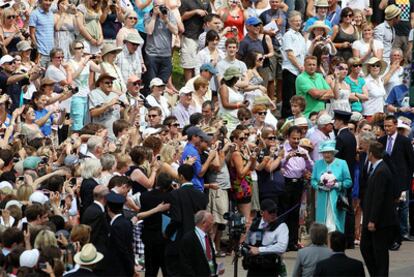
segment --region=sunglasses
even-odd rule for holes
[[[78,50],[83,50],[85,48],[82,46],[80,47],[76,47],[73,49]]]
[[[113,83],[113,81],[105,81],[104,84],[107,85],[112,85]]]
[[[65,57],[61,56],[57,56],[53,58],[57,59],[63,59]]]
[[[170,126],[179,127],[181,125],[178,123],[173,123],[175,124],[171,124]]]
[[[128,19],[133,20],[137,20],[137,17],[128,17]]]
[[[240,141],[244,141],[248,138],[244,137],[241,137],[237,139]]]
[[[372,67],[376,67],[380,68],[381,66],[382,65],[377,63],[370,66]]]
[[[348,14],[344,17],[347,17],[352,18],[353,16],[353,14]]]
[[[138,86],[141,85],[141,81],[137,81],[133,83],[134,86]]]
[[[338,68],[337,66],[338,70],[347,70],[349,69],[342,66],[338,66]]]
[[[259,23],[252,26],[256,27],[263,26],[261,25],[263,24]]]
[[[11,16],[7,16],[7,19],[14,19],[17,17],[14,15],[9,15]]]
[[[352,67],[356,68],[357,67],[362,67],[362,64],[353,64]]]
[[[276,137],[274,136],[270,136],[266,139],[274,141],[275,139],[276,141]]]
[[[14,64],[17,62],[14,60],[10,62],[6,62],[5,64],[10,65]]]
[[[264,59],[264,57],[261,57],[257,58],[257,61],[263,61]]]
[[[150,118],[154,118],[158,116],[159,115],[149,114],[148,117]]]
[[[266,112],[257,112],[258,115],[266,115]]]

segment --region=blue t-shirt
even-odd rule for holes
[[[185,147],[184,149],[180,160],[180,164],[184,164],[183,163],[187,158],[188,157],[196,157],[196,161],[193,165],[194,176],[192,180],[191,180],[194,186],[197,190],[204,191],[204,181],[203,177],[199,177],[198,175],[201,171],[202,167],[201,159],[198,151],[196,147],[192,144],[188,142]]]
[[[390,92],[386,100],[386,104],[392,105],[399,108],[404,107],[409,107],[409,93],[407,86],[403,84],[395,86],[394,86],[392,90]],[[414,125],[414,114],[410,112],[400,112],[395,114],[397,116],[395,117],[403,116],[410,119],[412,122],[411,128],[412,127],[413,129]]]
[[[53,115],[50,115],[49,119],[48,119],[44,125],[40,127],[40,129],[42,132],[44,136],[50,136],[50,135],[52,131]],[[35,119],[36,121],[42,118],[47,115],[48,111],[49,110],[43,109],[41,110],[36,110],[35,113]]]
[[[346,76],[345,81],[350,87],[351,93],[363,94],[361,93],[363,93],[362,89],[366,82],[365,82],[364,78],[360,77],[358,77],[358,81],[357,79],[358,84],[352,80],[351,80],[349,76]],[[363,109],[362,103],[359,101],[357,102],[353,102],[351,105],[351,110],[354,111],[359,112],[361,113]]]

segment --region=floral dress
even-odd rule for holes
[[[251,202],[253,181],[251,175],[251,171],[242,178],[241,179],[239,175],[238,177],[237,171],[233,164],[229,167],[231,186],[231,187],[230,191],[233,198],[235,200],[239,203],[247,203]],[[241,153],[241,156],[243,160],[243,166],[245,166],[246,165],[248,161],[248,157],[247,157]]]

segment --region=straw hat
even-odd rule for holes
[[[88,243],[83,246],[81,251],[77,253],[74,257],[74,260],[76,264],[81,265],[92,265],[97,263],[102,260],[104,256],[99,251],[98,253],[94,245],[90,243]]]
[[[365,76],[368,76],[369,72],[368,69],[368,65],[372,65],[377,63],[379,62],[381,64],[380,71],[379,75],[382,75],[385,71],[387,67],[387,66],[386,62],[375,57],[371,57],[364,65],[363,67],[363,71]]]
[[[327,0],[319,0],[315,1],[314,7],[329,7],[329,4]]]
[[[329,33],[331,31],[330,27],[326,25],[323,21],[315,21],[308,29],[309,33],[310,32],[317,28],[322,28],[326,31],[325,32]]]
[[[314,147],[311,141],[307,138],[302,138],[300,141],[299,146],[307,148],[311,150],[315,149],[314,148]]]
[[[401,9],[395,5],[393,4],[391,5],[389,5],[385,10],[385,20],[390,20],[396,17],[401,14]]]
[[[122,49],[121,47],[117,47],[113,44],[104,44],[104,46],[102,48],[101,53],[102,57],[109,53],[116,52],[115,54],[121,53]]]
[[[95,86],[98,87],[100,83],[103,79],[109,79],[113,80],[117,79],[117,78],[107,73],[102,73],[104,74],[101,74],[97,80],[95,82]]]

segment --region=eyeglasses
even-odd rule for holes
[[[54,59],[63,59],[65,57],[61,56],[55,56]]]
[[[137,17],[128,17],[128,19],[133,20],[137,20]]]
[[[252,118],[246,117],[241,119],[243,121],[251,120],[250,119]]]
[[[113,83],[113,81],[105,81],[104,84],[107,85],[112,85]]]
[[[248,138],[244,137],[239,137],[238,140],[240,141],[244,141]]]
[[[141,81],[137,81],[131,84],[135,85],[133,86],[137,86],[141,85]]]
[[[276,137],[274,136],[270,136],[266,139],[271,140],[276,140]]]
[[[362,67],[362,64],[353,64],[352,67],[356,68],[357,67]]]
[[[84,48],[84,46],[79,46],[81,47],[76,47],[73,49],[78,50],[83,50]]]
[[[169,126],[179,127],[181,125],[178,123],[174,123]]]
[[[8,18],[6,19],[15,19],[16,17],[16,15],[11,15],[6,17]]]
[[[263,61],[264,59],[264,57],[261,57],[257,58],[257,61]]]
[[[157,114],[149,114],[148,117],[150,118],[154,118],[158,116]]]
[[[380,68],[381,66],[381,64],[377,63],[370,66],[372,67],[376,67]]]
[[[348,70],[348,68],[347,67],[339,66],[338,67],[337,66],[338,70]]]
[[[257,112],[258,115],[266,115],[266,112]]]
[[[263,24],[259,23],[252,26],[256,27],[263,26],[261,25]]]

